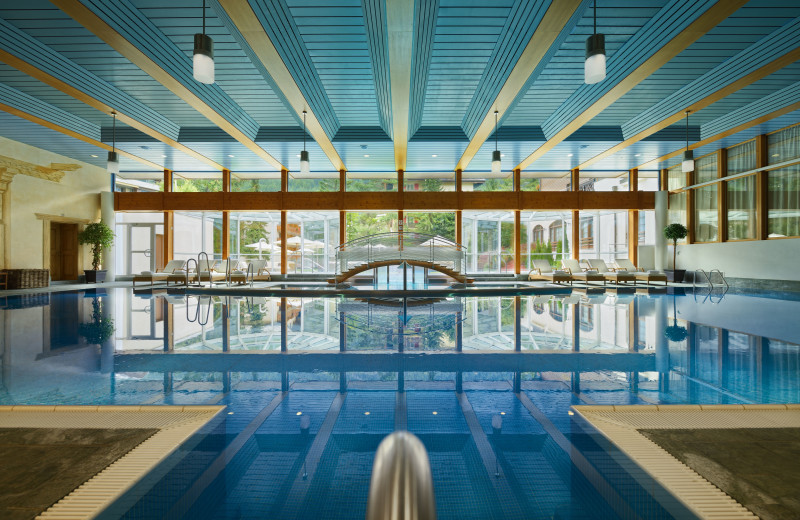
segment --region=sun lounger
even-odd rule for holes
[[[549,261],[544,259],[532,259],[533,267],[528,275],[528,280],[543,280],[557,284],[567,283],[572,284],[573,278],[568,272],[559,270],[553,270]]]
[[[647,283],[648,285],[652,282],[664,282],[664,285],[667,285],[667,278],[665,273],[657,270],[653,270],[645,271],[641,268],[637,268],[628,258],[619,258],[615,262],[619,270],[625,270],[633,273],[637,281],[642,281]]]
[[[167,286],[171,283],[178,285],[187,285],[185,284],[208,282],[210,279],[212,282],[225,280],[225,274],[224,270],[220,273],[214,269],[219,261],[215,260],[209,260],[201,259],[198,264],[198,269],[195,271],[187,272],[186,270],[170,274],[167,279]]]
[[[167,282],[170,275],[181,271],[185,265],[185,260],[172,260],[160,271],[152,272],[148,270],[133,276],[133,286],[135,287],[137,282],[143,283],[144,282],[149,282],[151,286],[156,282]]]
[[[563,259],[562,264],[565,270],[571,274],[573,281],[577,281],[589,284],[589,282],[602,282],[604,286],[606,282],[606,278],[594,271],[583,271],[578,260],[574,259]]]
[[[634,273],[622,270],[612,271],[602,259],[590,259],[588,261],[591,268],[596,270],[598,274],[602,275],[606,280],[618,284],[623,284],[632,283],[635,285],[637,280]]]

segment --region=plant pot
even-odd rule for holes
[[[86,279],[86,283],[100,283],[105,281],[107,270],[84,270],[85,275]]]
[[[683,281],[686,270],[665,270],[666,277],[668,282],[681,282]]]

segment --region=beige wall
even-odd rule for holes
[[[71,219],[96,220],[100,215],[100,192],[110,190],[110,176],[104,169],[70,158],[0,137],[0,155],[47,167],[54,163],[65,163],[78,164],[80,169],[66,172],[60,183],[19,174],[13,177],[6,196],[9,212],[9,224],[6,228],[6,268],[48,268],[49,258],[45,258],[44,244],[46,226],[49,240],[49,222],[36,217],[36,213],[61,217],[67,221]],[[82,268],[91,268],[91,260],[88,246],[82,246]]]
[[[678,269],[694,270],[701,269],[708,270],[718,268],[727,276],[739,278],[769,279],[776,280],[800,280],[800,272],[797,268],[797,256],[800,251],[800,239],[774,239],[774,240],[678,245],[677,258]],[[670,265],[672,260],[672,246],[669,246]]]

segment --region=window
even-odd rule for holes
[[[718,237],[718,204],[717,193],[720,186],[716,184],[694,189],[695,207],[695,220],[694,224],[695,232],[695,242],[707,242],[716,241]],[[703,157],[695,161],[695,183],[702,183],[718,178],[717,161],[719,156],[715,153]]]
[[[580,217],[580,250],[589,250],[594,249],[594,218],[590,216],[588,217]]]

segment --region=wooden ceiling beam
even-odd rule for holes
[[[413,34],[414,26],[414,0],[394,0],[386,3],[386,14],[388,33],[389,69],[391,92],[391,107],[392,135],[394,146],[395,170],[406,170],[408,148],[413,47],[414,38]]]

